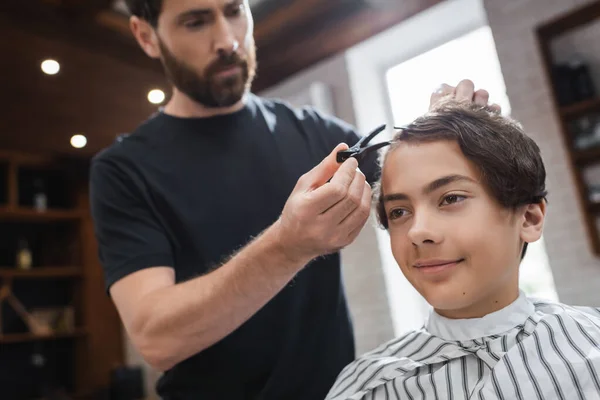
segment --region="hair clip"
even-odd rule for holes
[[[385,129],[387,125],[382,125],[376,129],[366,136],[362,137],[355,145],[346,150],[341,151],[337,153],[336,159],[339,164],[351,157],[356,158],[359,162],[363,158],[368,154],[378,150],[383,147],[388,145],[392,142],[386,141],[375,144],[369,146],[368,144],[374,137]]]

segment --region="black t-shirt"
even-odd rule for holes
[[[277,220],[299,177],[320,162],[340,141],[352,146],[359,138],[350,126],[337,119],[323,116],[312,108],[293,109],[286,104],[249,95],[246,107],[233,114],[208,118],[179,118],[160,113],[154,115],[131,134],[118,138],[115,143],[93,158],[91,177],[91,205],[107,289],[115,282],[132,272],[154,266],[173,266],[177,283],[196,277],[222,265],[226,259]],[[213,346],[182,362],[162,375],[156,390],[165,399],[289,399],[323,399],[343,367],[355,358],[352,329],[342,285],[339,253],[313,260],[278,294],[243,325]],[[372,182],[378,173],[374,156],[360,166]]]

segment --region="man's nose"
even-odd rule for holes
[[[225,17],[221,17],[216,21],[215,28],[215,38],[214,40],[215,52],[219,53],[219,55],[228,55],[237,52],[239,48],[239,43],[234,34],[231,26]]]

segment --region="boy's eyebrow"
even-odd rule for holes
[[[472,183],[476,183],[476,181],[466,176],[457,174],[453,174],[439,178],[435,180],[430,183],[423,189],[423,193],[427,195],[451,183],[462,181],[467,181]],[[391,193],[393,194],[383,195],[383,202],[395,201],[404,200],[408,200],[408,195],[401,193]]]
[[[424,194],[429,194],[438,189],[451,183],[462,181],[466,181],[472,183],[477,183],[474,179],[463,175],[457,174],[445,176],[435,180],[426,186],[424,190],[423,189]]]

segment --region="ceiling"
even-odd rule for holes
[[[0,101],[0,148],[64,154],[88,157],[111,143],[118,134],[131,131],[158,108],[146,99],[149,90],[159,88],[168,93],[169,85],[164,79],[160,63],[147,57],[138,47],[129,31],[126,13],[121,1],[103,0],[0,0],[0,51],[3,59],[0,66],[3,97]],[[254,86],[256,92],[277,83],[289,76],[361,41],[443,0],[389,0],[385,9],[374,8],[371,4],[383,2],[371,0],[250,0],[255,20],[255,34],[258,50],[259,73]],[[61,62],[61,70],[57,75],[49,76],[41,73],[40,64],[47,57]],[[71,147],[69,141],[73,134],[84,134],[88,139],[88,146],[78,150]]]

